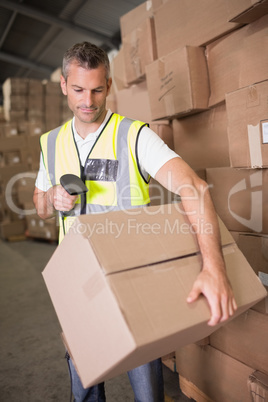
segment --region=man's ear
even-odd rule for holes
[[[110,77],[107,82],[107,97],[109,94],[111,89],[112,83],[112,78]]]
[[[67,83],[64,77],[61,75],[60,80],[61,88],[64,95],[67,95],[67,87],[66,89]]]

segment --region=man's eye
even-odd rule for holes
[[[82,92],[82,90],[80,89],[74,89],[75,92]]]

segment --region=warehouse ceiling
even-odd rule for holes
[[[86,40],[98,45],[108,52],[119,47],[121,42],[120,31],[120,17],[145,1],[143,0],[22,0],[0,0],[0,89],[5,80],[10,77],[19,77],[41,79],[48,79],[53,71],[61,66],[62,57],[66,49],[76,43]],[[2,94],[0,90],[0,105],[3,101]]]

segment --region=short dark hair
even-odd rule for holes
[[[96,69],[99,65],[103,64],[106,70],[106,78],[108,82],[110,74],[110,65],[107,53],[102,49],[95,45],[88,42],[79,43],[74,45],[65,52],[63,59],[62,70],[62,75],[66,81],[69,73],[69,67],[72,62],[76,62],[80,66],[86,69]]]

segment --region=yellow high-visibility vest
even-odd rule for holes
[[[79,196],[74,209],[60,220],[60,226],[59,243],[74,221],[75,217],[83,213],[97,213],[121,209],[129,209],[149,205],[150,201],[149,194],[149,179],[143,177],[138,163],[137,152],[137,140],[142,127],[148,125],[142,122],[129,119],[114,113],[110,117],[94,144],[88,156],[84,167],[82,167],[73,134],[71,120],[62,126],[42,135],[40,140],[43,159],[49,180],[52,186],[60,184],[60,177],[65,174],[72,173],[82,178],[88,189],[85,197]]]

